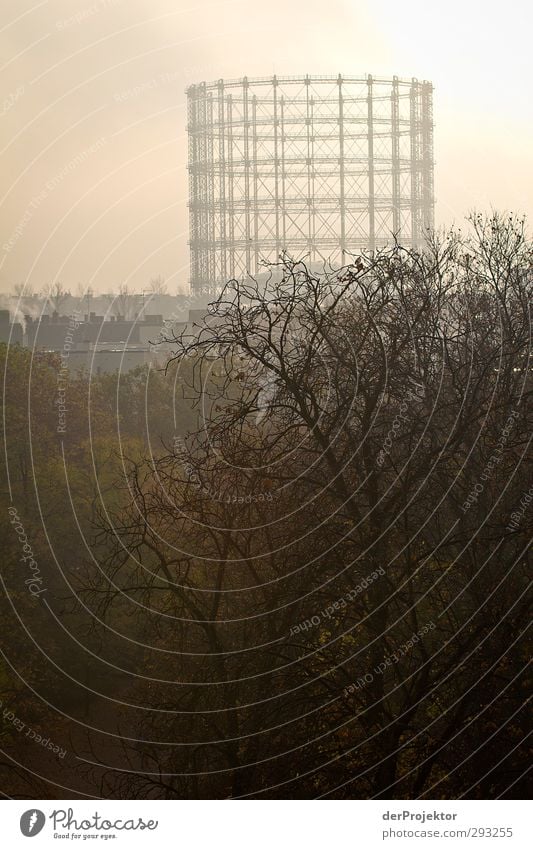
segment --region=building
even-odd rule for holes
[[[21,323],[11,322],[9,310],[0,310],[0,343],[4,343],[9,345],[13,345],[17,344],[22,345],[23,341],[23,328]]]
[[[143,318],[127,321],[121,316],[116,317],[112,316],[107,319],[94,313],[82,316],[78,314],[63,317],[55,313],[51,315],[44,314],[35,320],[29,315],[25,316],[26,333],[25,344],[35,350],[62,351],[67,340],[71,347],[118,346],[123,349],[135,346],[146,347],[150,344],[157,344],[164,324],[162,315],[147,315]]]
[[[432,85],[427,81],[338,76],[245,78],[192,85],[188,89],[189,189],[191,268],[190,282],[192,293],[217,292],[229,279],[258,274],[262,260],[275,261],[285,251],[293,258],[344,265],[352,254],[390,244],[395,234],[406,245],[420,247],[434,222]]]
[[[35,320],[29,315],[25,316],[26,331],[24,343],[34,352],[53,352],[63,355],[64,364],[72,371],[83,369],[95,374],[117,371],[127,371],[147,363],[161,364],[161,359],[164,353],[161,349],[161,336],[164,329],[163,316],[158,314],[144,316],[133,321],[126,321],[120,316],[107,319],[98,314],[62,316],[54,312],[51,316],[46,314]]]

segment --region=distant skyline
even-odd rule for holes
[[[513,211],[533,217],[533,160],[531,99],[533,14],[529,3],[512,0],[506,4],[468,0],[429,4],[426,0],[359,0],[319,3],[311,0],[197,3],[181,0],[64,0],[30,3],[25,0],[4,0],[0,37],[2,61],[1,98],[0,291],[7,292],[26,280],[36,289],[59,279],[66,288],[90,285],[95,291],[108,291],[124,284],[140,292],[155,275],[165,276],[170,291],[186,291],[189,274],[187,188],[186,85],[204,80],[278,74],[370,74],[428,79],[434,83],[436,225],[460,224],[471,209]]]

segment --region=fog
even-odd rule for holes
[[[531,7],[517,0],[502,4],[480,2],[432,4],[409,0],[399,5],[391,0],[271,3],[197,3],[172,0],[53,0],[36,4],[5,0],[0,35],[3,61],[0,106],[2,117],[2,157],[0,287],[5,293],[22,281],[37,289],[59,279],[72,290],[79,284],[104,292],[125,282],[139,291],[154,274],[164,275],[172,292],[188,287],[186,85],[203,80],[274,74],[363,74],[413,76],[434,82],[436,223],[460,222],[471,209],[495,208],[531,214],[532,162],[528,81],[531,77]]]

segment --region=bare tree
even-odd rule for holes
[[[157,626],[140,619],[156,642],[143,661],[152,683],[140,689],[146,710],[138,723],[161,739],[192,741],[184,764],[182,749],[142,746],[143,767],[132,780],[137,792],[173,796],[352,796],[492,795],[516,784],[527,760],[516,748],[526,698],[523,632],[527,606],[525,571],[530,520],[524,513],[515,527],[509,521],[530,483],[531,393],[531,248],[520,220],[476,217],[469,237],[456,232],[432,240],[424,253],[396,247],[355,258],[351,265],[319,274],[286,257],[273,267],[270,283],[231,281],[196,333],[172,338],[177,350],[169,369],[197,405],[200,426],[188,440],[179,439],[165,457],[131,461],[124,500],[130,507],[101,515],[108,589],[96,578],[85,590],[112,616],[126,596],[158,612]],[[502,729],[488,747],[491,726]]]
[[[70,292],[64,288],[60,281],[57,281],[50,285],[44,294],[48,303],[50,304],[55,313],[60,314],[65,304],[71,296]]]
[[[148,287],[149,292],[155,295],[163,295],[168,293],[168,287],[163,276],[162,275],[158,275],[150,279]]]
[[[116,317],[121,317],[126,320],[130,320],[135,306],[136,300],[135,296],[130,290],[128,284],[121,284],[117,292],[104,296],[109,304],[109,308],[112,314]]]
[[[25,297],[30,298],[34,296],[34,290],[31,284],[25,283],[19,283],[14,285],[14,296],[18,298]]]

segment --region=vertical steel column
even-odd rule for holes
[[[221,78],[218,83],[218,122],[219,126],[218,137],[218,151],[219,199],[219,235],[220,241],[219,258],[220,276],[223,283],[227,282],[227,244],[226,221],[226,157],[225,153],[226,131],[224,111],[225,104],[224,91],[224,83]]]
[[[286,231],[286,170],[285,147],[285,132],[284,109],[284,97],[282,96],[280,100],[280,110],[281,124],[280,128],[281,142],[281,175],[282,189],[281,193],[282,201],[282,205],[281,209],[282,215],[282,228],[283,250],[287,250]]]
[[[391,98],[391,116],[392,168],[392,194],[393,216],[393,227],[394,235],[397,236],[399,232],[401,224],[400,211],[400,143],[399,106],[399,100],[398,77],[394,76],[393,80]]]
[[[419,176],[418,153],[418,81],[413,77],[410,92],[410,125],[411,169],[411,240],[413,248],[419,246],[420,227],[419,224]]]
[[[422,91],[421,106],[422,175],[422,185],[421,189],[422,199],[422,226],[431,229],[434,225],[434,201],[433,170],[433,127],[432,104],[432,85],[428,82],[423,82],[421,87]]]
[[[253,218],[254,264],[253,273],[255,274],[259,266],[259,228],[258,205],[258,174],[257,151],[257,96],[254,94],[252,98],[252,140],[253,162],[252,180],[253,186]]]
[[[368,75],[367,80],[368,91],[367,100],[367,121],[368,143],[368,175],[369,231],[368,235],[369,247],[372,252],[375,248],[375,190],[374,167],[374,143],[373,120],[373,79],[371,75]]]
[[[346,221],[345,198],[345,171],[344,148],[344,100],[342,87],[343,81],[341,74],[339,74],[337,79],[338,89],[338,122],[339,144],[339,193],[340,215],[340,236],[341,258],[341,264],[345,265],[346,243]]]
[[[210,276],[208,238],[209,240],[209,197],[208,174],[208,111],[207,104],[208,98],[206,86],[202,83],[201,96],[202,123],[201,130],[201,154],[200,163],[202,184],[201,195],[202,233],[201,262],[201,267],[200,271],[201,275],[200,285],[202,290],[209,286]]]
[[[195,287],[198,276],[197,264],[198,260],[197,242],[198,238],[198,212],[196,201],[198,194],[197,184],[198,180],[195,166],[197,158],[196,149],[196,116],[195,87],[190,87],[187,92],[187,117],[188,139],[188,150],[189,216],[190,273],[191,287]]]
[[[208,135],[207,118],[207,91],[204,83],[194,87],[192,93],[193,103],[194,121],[191,170],[196,193],[192,201],[195,212],[196,230],[193,245],[195,277],[195,287],[199,292],[209,285],[210,276],[210,269],[208,263],[208,210],[207,139]]]
[[[248,77],[243,77],[243,114],[244,136],[244,163],[245,185],[245,243],[246,267],[245,272],[250,273],[251,257],[250,243],[251,239],[250,202],[250,167],[249,144],[249,115],[248,92]]]
[[[207,260],[210,273],[209,279],[216,284],[218,284],[216,246],[216,229],[215,222],[216,216],[215,193],[215,185],[216,177],[214,161],[214,139],[213,116],[213,103],[212,94],[210,91],[206,99],[207,117],[207,184],[208,230],[207,249],[208,253]]]
[[[273,93],[274,127],[274,191],[275,213],[275,228],[276,250],[276,261],[281,253],[280,238],[279,191],[279,155],[278,128],[279,122],[278,115],[277,92],[278,82],[275,74],[272,79]]]
[[[308,248],[311,260],[313,257],[313,231],[312,208],[313,201],[312,190],[312,156],[311,133],[311,105],[309,93],[310,79],[308,74],[305,79],[306,93],[306,126],[307,148],[306,167],[307,165],[307,194],[306,199],[308,223],[307,226],[307,236]]]
[[[233,103],[232,96],[230,93],[227,98],[227,117],[228,139],[228,192],[227,215],[227,222],[229,230],[229,246],[226,247],[229,254],[229,267],[231,279],[236,277],[235,249],[235,220],[234,197],[234,181],[235,177],[234,173],[233,156]]]

